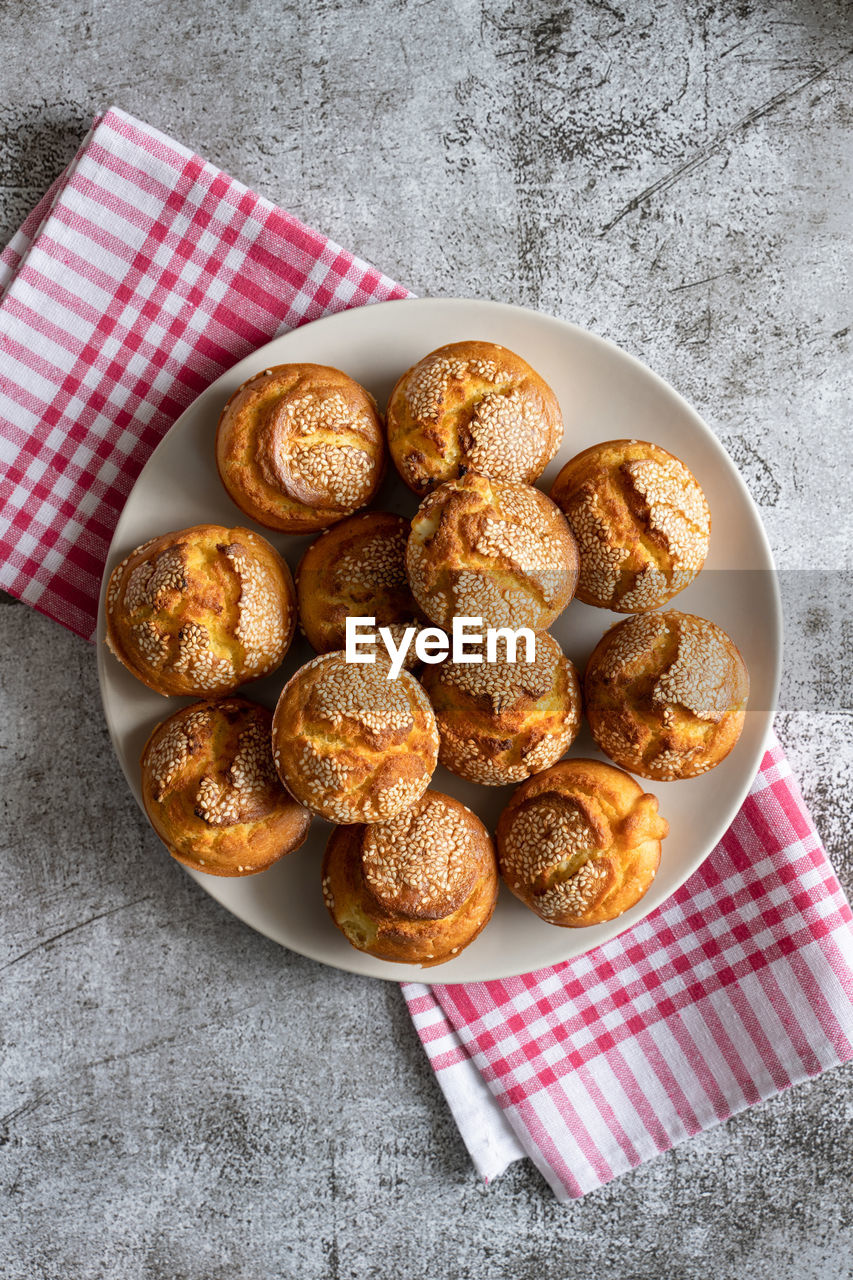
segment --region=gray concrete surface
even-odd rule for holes
[[[0,228],[4,240],[73,152],[93,113],[114,102],[170,132],[421,293],[481,295],[537,307],[604,333],[647,361],[698,407],[736,458],[759,503],[785,579],[792,653],[778,725],[839,873],[853,891],[850,806],[851,622],[844,595],[851,536],[850,500],[850,29],[842,0],[548,4],[543,0],[400,0],[142,4],[141,0],[58,0],[38,12],[22,0],[2,0],[0,11]],[[0,606],[0,795],[3,801],[0,1154],[0,1274],[12,1280],[346,1278],[556,1279],[852,1276],[853,1073],[844,1068],[754,1109],[569,1207],[559,1207],[530,1164],[519,1163],[490,1189],[479,1185],[394,988],[329,970],[277,948],[224,913],[167,859],[128,797],[100,715],[92,651],[20,604]]]

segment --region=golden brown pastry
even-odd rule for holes
[[[424,613],[440,627],[449,628],[455,615],[482,617],[485,627],[528,627],[536,631],[547,629],[572,599],[577,579],[578,557],[574,537],[560,510],[539,490],[528,485],[502,482],[472,473],[440,486],[424,499],[413,520],[407,550],[407,571],[414,596]]]
[[[375,617],[376,627],[389,626],[397,644],[406,625],[422,626],[424,621],[411,593],[405,569],[405,554],[410,525],[407,519],[389,512],[373,511],[354,516],[326,531],[307,549],[297,570],[296,586],[300,620],[305,636],[318,653],[345,648],[345,624],[348,616]],[[415,661],[414,649],[410,647],[407,665]]]
[[[311,815],[283,789],[274,770],[270,740],[272,716],[267,709],[241,698],[199,702],[177,711],[154,729],[141,755],[142,800],[151,823],[173,857],[184,864],[213,875],[240,876],[260,872],[305,842]]]
[[[565,927],[585,927],[613,919],[637,903],[648,890],[660,861],[662,839],[668,834],[668,824],[658,813],[657,800],[625,772],[599,761],[571,758],[531,778],[516,790],[500,818],[496,834],[500,871],[510,890],[546,922]]]
[[[690,583],[702,567],[708,551],[711,517],[703,491],[689,469],[670,453],[655,444],[634,440],[615,440],[594,445],[569,461],[557,476],[550,495],[565,514],[577,539],[580,555],[580,574],[576,597],[586,603],[626,613],[643,612],[665,603]]]
[[[556,452],[564,434],[560,406],[551,388],[520,356],[496,344],[476,340],[452,343],[428,354],[400,378],[391,395],[386,415],[390,454],[404,482],[418,494],[472,470],[499,480],[533,483]]]
[[[743,727],[750,682],[743,658],[727,633],[711,621],[674,610],[635,615],[615,625],[602,637],[589,659],[585,674],[584,695],[589,724],[599,748],[621,766],[643,776],[665,781],[696,776],[719,764],[735,745]]]
[[[243,512],[267,527],[292,533],[306,533],[327,527],[366,505],[372,499],[382,478],[386,459],[382,421],[371,395],[343,371],[317,364],[288,364],[267,369],[245,382],[223,407],[216,438],[216,458],[220,476],[231,498]]]
[[[440,739],[439,762],[466,780],[491,785],[519,782],[557,762],[575,739],[581,723],[580,683],[573,665],[549,633],[537,634],[535,662],[527,663],[525,644],[519,645],[515,663],[503,656],[495,663],[466,664],[447,661],[425,668],[421,676],[436,715]]]
[[[367,826],[349,825],[336,827],[328,842],[322,869],[323,897],[334,922],[355,948],[384,960],[431,966],[450,960],[474,940],[491,917],[497,897],[498,879],[493,842],[482,822],[461,802],[429,789],[420,800],[396,818]]]
[[[369,823],[387,820],[412,805],[426,789],[437,762],[438,736],[431,704],[419,683],[406,671],[389,681],[387,660],[368,665],[347,663],[342,651],[321,655],[300,668],[285,686],[276,707],[273,726],[273,755],[279,774],[289,791],[309,809],[336,823]]]
[[[245,528],[200,525],[154,538],[131,553],[111,574],[106,599],[107,646],[133,675],[161,694],[211,695],[231,692],[244,682],[270,672],[280,665],[292,640],[296,618],[295,590],[289,568],[265,538]]]

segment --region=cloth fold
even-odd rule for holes
[[[536,1163],[560,1199],[574,1198],[780,1089],[853,1057],[853,928],[851,914],[777,742],[772,743],[744,807],[716,850],[683,888],[641,924],[582,957],[544,971],[498,982],[458,985],[404,984],[409,1010],[472,1158],[484,1177],[493,1178],[524,1154]],[[187,404],[225,369],[275,335],[332,311],[408,295],[405,289],[156,130],[114,108],[98,120],[76,156],[0,257],[0,586],[86,638],[93,636],[101,575],[112,533],[128,492],[154,446]]]

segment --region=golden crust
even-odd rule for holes
[[[407,548],[406,567],[413,594],[424,613],[440,627],[449,628],[455,615],[482,617],[485,627],[529,627],[538,632],[549,627],[573,597],[578,571],[578,553],[573,534],[561,512],[542,491],[524,484],[506,483],[472,473],[438,487],[424,499],[414,518]]]
[[[395,681],[387,678],[388,664],[379,660],[373,665],[348,664],[342,651],[318,656],[298,670],[283,689],[276,708],[273,725],[273,756],[279,775],[290,792],[309,809],[336,823],[371,823],[388,820],[412,805],[424,793],[437,763],[438,734],[432,709],[420,684],[404,670]]]
[[[580,555],[580,574],[576,596],[585,603],[627,613],[643,612],[667,602],[699,573],[707,555],[711,523],[710,511],[701,488],[689,469],[673,455],[656,444],[634,440],[617,440],[595,444],[566,463],[551,488],[551,497],[564,512],[577,539]]]
[[[142,798],[150,821],[173,857],[186,865],[216,876],[242,876],[260,872],[300,846],[305,840],[312,816],[283,789],[274,770],[270,741],[272,714],[266,709],[239,697],[215,701],[204,701],[182,708],[154,729],[141,755]]]
[[[351,616],[374,616],[377,626],[390,626],[398,643],[403,629],[409,625],[422,626],[423,620],[411,592],[405,570],[405,553],[410,524],[402,517],[389,512],[373,511],[354,516],[324,532],[306,551],[296,573],[297,599],[302,630],[314,649],[321,653],[344,648],[346,617]],[[416,661],[412,646],[407,666]]]
[[[296,619],[295,589],[289,568],[265,538],[245,528],[200,525],[154,538],[137,549],[112,571],[106,593],[107,646],[129,671],[149,687],[165,695],[211,695],[231,692],[244,682],[271,672],[280,665],[292,640]]]
[[[333,921],[355,948],[384,960],[430,967],[450,960],[475,939],[492,915],[497,897],[498,879],[493,842],[482,822],[465,805],[441,793],[428,789],[420,800],[393,820],[368,826],[336,826],[328,842],[322,869],[323,896]]]
[[[345,373],[327,366],[306,363],[275,366],[252,377],[227,401],[219,420],[216,441],[216,459],[221,480],[233,501],[249,516],[267,527],[292,533],[312,532],[337,522],[371,501],[381,481],[386,457],[382,420],[371,395]]]
[[[501,815],[496,833],[500,871],[510,890],[546,922],[563,927],[585,927],[616,918],[638,902],[650,887],[660,861],[662,839],[668,834],[668,825],[657,812],[657,799],[644,791],[627,773],[601,762],[582,758],[562,762],[522,783]]]
[[[391,394],[386,415],[390,454],[404,482],[419,495],[470,470],[501,480],[532,483],[555,454],[564,435],[560,406],[552,389],[520,356],[496,344],[479,341],[451,343],[430,353],[401,376]]]
[[[435,712],[440,738],[439,762],[466,780],[491,785],[517,783],[557,762],[577,736],[581,719],[581,697],[578,677],[574,667],[550,634],[542,633],[536,636],[536,659],[527,663],[525,646],[520,644],[514,664],[502,659],[495,663],[461,664],[449,660],[425,668],[421,678]]]
[[[589,724],[599,748],[619,765],[645,777],[666,781],[696,776],[719,764],[736,744],[743,726],[750,682],[744,660],[728,634],[713,622],[685,613],[672,610],[636,615],[615,625],[602,637],[589,659],[585,674],[584,695]]]

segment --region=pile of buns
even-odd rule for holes
[[[211,875],[258,874],[303,844],[313,818],[334,823],[316,879],[332,920],[354,947],[389,961],[435,966],[456,956],[489,923],[500,881],[547,924],[577,928],[611,920],[636,904],[652,883],[668,828],[655,800],[631,775],[668,782],[698,776],[723,761],[741,735],[749,686],[745,665],[732,639],[715,623],[664,606],[701,571],[712,521],[702,488],[685,464],[656,444],[629,439],[601,442],[565,464],[548,495],[534,485],[563,441],[563,421],[555,393],[521,357],[494,343],[466,340],[432,351],[399,378],[383,416],[371,394],[339,370],[309,363],[265,368],[241,386],[222,409],[216,437],[216,464],[229,497],[251,520],[280,534],[320,533],[303,553],[295,577],[270,541],[248,528],[204,525],[164,534],[136,549],[112,571],[106,591],[107,644],[132,674],[159,693],[196,697],[154,728],[141,758],[143,800],[152,824],[175,859]],[[537,643],[476,661],[418,664],[412,649],[397,676],[378,652],[374,664],[349,663],[344,652],[347,617],[371,617],[394,638],[412,628],[448,631],[457,617],[482,617],[484,628],[528,628]],[[629,615],[602,634],[582,677],[547,629],[573,601]],[[437,763],[483,787],[517,784],[492,835],[470,808],[429,787]],[[317,652],[282,688],[274,714],[234,692],[246,682],[278,669],[298,627]],[[412,519],[366,508],[378,492],[389,453],[398,474],[421,501]],[[578,734],[584,711],[598,749],[613,762],[564,757]]]

